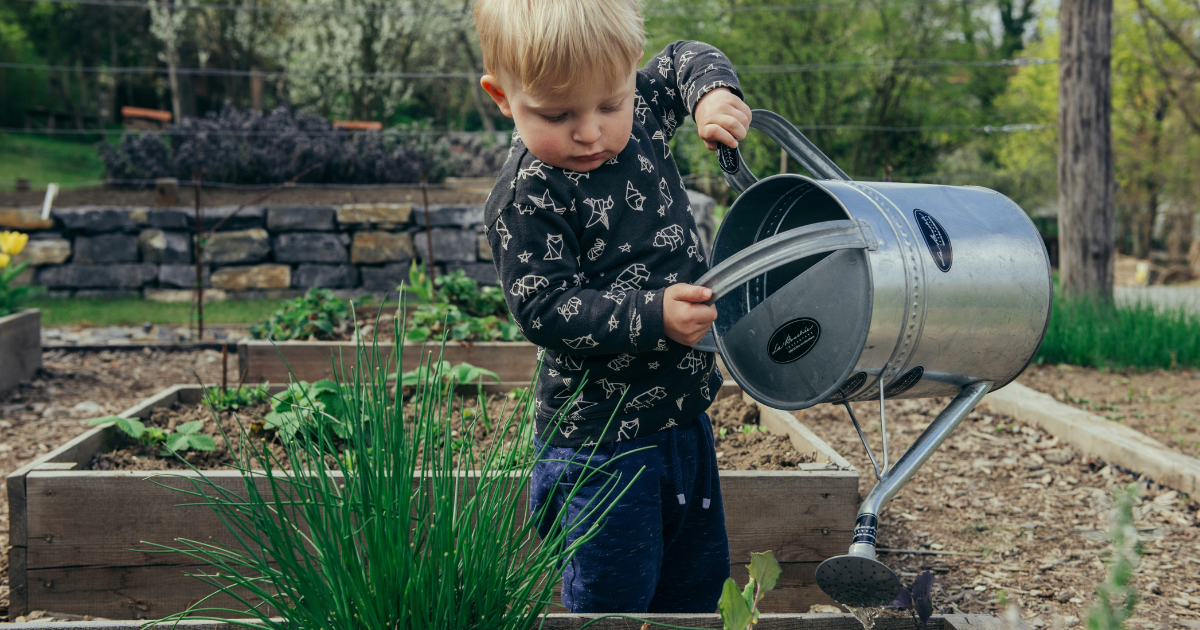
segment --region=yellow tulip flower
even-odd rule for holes
[[[17,232],[0,232],[0,252],[9,256],[15,256],[21,252],[25,246],[28,240],[28,235]]]
[[[11,259],[10,255],[0,252],[0,268],[6,267]]]

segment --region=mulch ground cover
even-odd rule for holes
[[[1112,488],[1137,483],[1144,493],[1134,516],[1145,550],[1134,584],[1142,599],[1128,628],[1200,628],[1200,551],[1196,504],[1180,494],[1092,458],[1038,430],[989,411],[986,406],[974,411],[891,502],[885,504],[880,517],[880,547],[894,551],[880,554],[880,560],[899,572],[906,584],[922,570],[936,573],[934,604],[940,612],[1005,613],[1004,600],[1018,607],[1022,618],[1035,628],[1083,627],[1096,585],[1105,579]],[[860,492],[864,497],[875,484],[871,465],[844,408],[822,405],[798,413],[800,420],[851,461],[861,473]],[[948,398],[888,402],[886,408],[890,450],[893,462],[947,403]],[[878,403],[854,403],[854,409],[878,458],[881,446]]]

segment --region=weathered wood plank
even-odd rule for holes
[[[352,342],[309,342],[297,341],[277,342],[245,340],[238,343],[239,374],[245,372],[245,383],[287,383],[293,378],[310,381],[335,378],[335,364],[347,371],[356,363],[355,346]],[[464,362],[496,372],[502,382],[524,386],[533,380],[537,362],[537,346],[527,342],[480,342],[471,344],[448,343],[443,347],[431,344],[405,344],[402,359],[402,371],[414,370],[429,353],[442,354],[443,359],[452,364]],[[389,371],[395,371],[396,355],[393,343],[378,345],[379,356],[389,365]],[[367,364],[373,364],[373,355],[365,358]]]
[[[194,498],[156,485],[145,471],[34,471],[27,476],[27,542],[29,567],[40,568],[75,566],[139,566],[177,563],[183,560],[174,554],[146,554],[125,549],[146,547],[141,541],[166,543],[177,538],[206,539],[210,536],[229,544],[224,526],[209,507],[179,505],[194,502]],[[844,552],[851,538],[858,476],[847,471],[720,471],[731,550],[735,562],[748,562],[750,551],[774,550],[781,562],[798,562],[820,560]],[[235,471],[211,471],[207,476],[224,489],[243,495],[244,483]],[[156,482],[184,488],[194,473],[184,471],[154,478]],[[268,481],[259,479],[259,487],[265,492]]]
[[[28,584],[30,602],[35,602],[38,609],[118,619],[153,619],[183,611],[191,604],[214,592],[214,588],[184,573],[211,573],[211,568],[204,565],[172,565],[140,567],[77,567],[30,570]],[[220,594],[207,601],[204,606],[245,609],[232,595]],[[244,618],[244,615],[226,615],[232,618]]]
[[[0,318],[0,392],[5,392],[15,387],[23,380],[31,378],[42,365],[40,329],[40,311],[36,309],[29,309]]]

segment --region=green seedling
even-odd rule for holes
[[[759,614],[757,605],[764,594],[774,588],[782,572],[772,550],[761,553],[751,553],[751,562],[748,566],[749,578],[744,588],[739,591],[735,581],[731,577],[726,580],[718,606],[722,620],[724,630],[746,630],[758,622]]]
[[[169,434],[157,427],[146,427],[139,419],[114,416],[107,416],[89,421],[88,426],[113,423],[118,430],[147,447],[163,445],[166,449],[159,452],[159,456],[169,456],[174,451],[194,450],[201,451],[212,451],[216,449],[215,441],[209,436],[198,433],[202,425],[202,421],[193,421],[181,424],[174,433]]]
[[[348,428],[339,419],[343,410],[341,390],[337,383],[327,379],[310,383],[303,381],[291,384],[286,391],[274,398],[273,411],[263,417],[263,428],[267,430],[275,430],[283,441],[292,441],[300,430],[316,436],[330,433],[344,440],[348,434]]]
[[[241,408],[255,405],[270,399],[268,383],[252,387],[238,387],[234,389],[215,387],[205,388],[205,399],[208,405],[215,411],[237,410]]]
[[[750,434],[755,432],[768,433],[769,431],[765,428],[759,425],[746,424],[748,425],[743,425],[739,431],[744,434]]]
[[[1132,583],[1142,551],[1135,524],[1133,509],[1140,501],[1136,485],[1131,484],[1128,488],[1113,491],[1114,505],[1110,529],[1111,542],[1108,563],[1107,579],[1096,587],[1096,599],[1090,607],[1087,623],[1090,630],[1117,630],[1125,627],[1125,621],[1132,616],[1139,597]]]
[[[1086,404],[1091,402],[1091,398],[1076,398],[1071,396],[1065,386],[1061,388],[1063,391],[1065,399],[1069,402],[1075,404]]]
[[[253,339],[288,340],[313,338],[327,340],[350,331],[354,324],[354,313],[351,304],[335,297],[330,289],[310,289],[305,295],[287,302],[264,322],[250,327],[249,332]]]

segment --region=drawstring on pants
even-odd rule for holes
[[[703,471],[702,476],[704,488],[702,495],[702,509],[709,509],[711,502],[711,491],[712,477],[713,473],[710,469],[710,452],[715,452],[715,443],[712,435],[711,424],[711,420],[707,414],[702,414],[702,421],[708,426],[701,426],[701,432],[704,438],[706,449],[700,453],[700,460]]]
[[[700,427],[703,443],[706,448],[700,450],[697,471],[702,480],[703,487],[702,496],[702,509],[709,509],[711,502],[712,474],[709,451],[715,451],[715,442],[712,436],[710,419],[705,414],[702,421],[710,423],[708,427]],[[671,461],[673,472],[674,489],[676,493],[676,497],[680,505],[686,504],[686,499],[683,490],[682,467],[681,457],[679,451],[677,435],[678,428],[673,426],[670,430],[670,439]]]
[[[677,438],[677,426],[670,429],[670,445],[672,461],[674,488],[679,504],[682,505],[686,503],[685,496],[682,490],[683,486],[681,469],[682,467]]]

